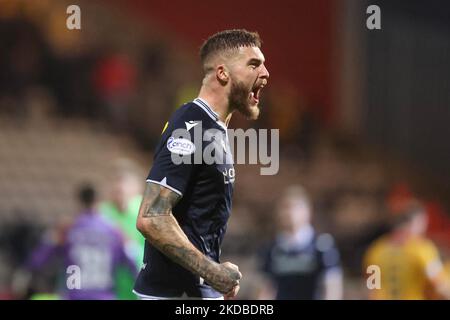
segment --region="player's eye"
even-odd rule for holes
[[[251,67],[249,68],[256,69],[261,65],[261,61],[260,61],[256,59],[251,59],[248,63],[248,65]]]

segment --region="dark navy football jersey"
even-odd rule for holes
[[[276,300],[311,300],[320,298],[321,284],[325,273],[333,269],[340,269],[340,262],[339,253],[335,245],[332,236],[327,234],[316,235],[312,230],[310,236],[310,240],[300,245],[284,245],[282,240],[279,238],[273,243],[265,253],[263,267],[263,271],[267,273],[273,281],[277,288]]]
[[[228,139],[226,126],[219,120],[217,115],[204,100],[198,98],[182,106],[172,115],[162,134],[154,156],[154,162],[147,181],[167,187],[182,196],[172,212],[180,226],[194,246],[214,261],[219,262],[221,244],[225,233],[231,210],[233,187],[235,176],[232,156]],[[191,297],[217,298],[222,295],[214,290],[202,279],[171,260],[146,241],[143,266],[137,279],[134,290],[137,294],[162,297],[177,297],[185,294]]]

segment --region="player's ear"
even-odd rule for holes
[[[228,83],[229,79],[229,73],[225,65],[221,64],[222,65],[217,66],[216,71],[216,76],[218,80],[221,84],[225,85]]]

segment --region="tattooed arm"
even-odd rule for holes
[[[141,204],[137,221],[137,228],[148,241],[155,247],[172,260],[187,269],[203,278],[215,289],[229,297],[235,296],[239,288],[239,280],[241,277],[238,267],[228,262],[219,264],[209,259],[192,244],[187,237],[172,214],[172,209],[181,197],[176,193],[164,187],[154,183],[147,183],[143,199]]]

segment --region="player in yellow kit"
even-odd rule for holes
[[[436,246],[424,236],[427,224],[426,212],[418,203],[410,203],[402,213],[397,214],[393,220],[392,231],[374,242],[367,251],[364,258],[364,272],[370,264],[378,266],[381,273],[381,288],[369,290],[369,299],[401,300],[412,299],[418,300],[427,299],[431,290],[433,298],[444,299],[450,299],[449,281],[445,272]]]

